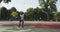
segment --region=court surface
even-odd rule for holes
[[[0,32],[60,32],[60,22],[56,22],[50,21],[52,22],[47,21],[49,22],[45,21],[41,22],[42,21],[32,21],[34,22],[30,21],[25,21],[24,26],[24,28],[20,27],[19,29],[18,26],[18,21],[0,21]]]

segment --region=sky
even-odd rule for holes
[[[8,4],[3,3],[5,2],[1,2],[0,4],[1,8],[3,6],[7,8],[8,9],[12,8],[10,7],[14,7],[18,10],[16,11],[20,11],[27,12],[25,11],[29,8],[35,8],[39,6],[38,0],[13,0]],[[60,11],[59,8],[60,10],[60,0],[58,0],[57,4],[56,4],[57,6],[57,10]]]
[[[58,12],[60,12],[60,0],[58,0],[56,5],[57,7]]]

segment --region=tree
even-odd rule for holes
[[[17,9],[15,7],[11,7],[13,8],[9,9],[9,13],[11,21],[12,20],[16,20],[16,18],[18,15]]]
[[[13,11],[17,11],[18,10],[14,7],[13,7],[9,10]]]
[[[57,11],[56,4],[57,0],[39,0],[39,6],[40,6],[45,9],[45,11],[49,12],[48,11],[48,7],[50,10],[51,11]]]
[[[2,1],[4,1],[4,3],[8,3],[12,1],[11,0],[0,0],[0,4]],[[1,8],[0,10],[0,15],[1,13]]]
[[[33,8],[29,8],[29,10],[28,8],[26,13],[25,11],[25,18],[28,20],[33,20]]]
[[[8,3],[12,1],[11,0],[0,0],[0,4],[2,1],[4,1],[4,3]]]
[[[7,9],[4,7],[2,7],[1,10],[1,19],[7,19],[8,18],[8,14],[9,14]]]
[[[60,12],[54,12],[54,21],[57,21],[55,22],[60,21]]]
[[[57,11],[56,4],[57,0],[39,0],[39,6],[41,6],[45,12],[47,12],[49,17],[47,18],[51,19],[52,18],[53,20],[52,16],[53,17],[52,13]],[[51,16],[52,17],[50,17],[50,16]]]
[[[60,12],[56,12],[56,18],[59,22],[60,20]]]
[[[41,14],[42,10],[38,7],[37,7],[35,8],[34,9],[33,14],[34,20],[40,20],[41,16]]]
[[[43,13],[43,10],[38,7],[34,8],[30,8],[26,10],[28,11],[25,13],[25,19],[27,20],[47,20],[47,15],[44,11]],[[42,19],[40,19],[40,18],[41,18]]]
[[[10,10],[9,8],[9,12],[11,16],[11,13],[15,11],[16,13],[17,11],[18,10],[14,7],[13,6]]]

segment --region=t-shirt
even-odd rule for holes
[[[22,21],[24,18],[24,14],[21,14],[20,17]]]

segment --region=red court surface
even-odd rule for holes
[[[26,22],[24,25],[24,27],[31,28],[45,28],[56,29],[60,29],[60,22]],[[6,23],[2,24],[2,26],[17,26],[18,28],[18,23],[12,22],[6,22],[8,23],[4,22]],[[1,23],[0,22],[0,24],[1,24]]]

